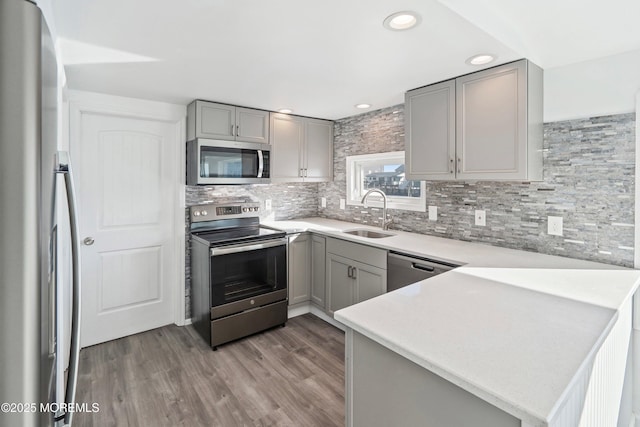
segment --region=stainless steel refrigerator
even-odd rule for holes
[[[25,0],[0,0],[0,405],[0,426],[58,426],[71,423],[73,411],[65,411],[74,403],[79,347],[79,265],[72,177],[67,153],[57,152],[58,81],[55,51],[49,31],[38,7],[32,2]],[[71,242],[72,274],[67,285],[58,280],[58,224],[56,220],[59,201],[69,209],[71,237],[64,240]],[[60,357],[61,349],[56,336],[63,310],[71,310],[71,347],[66,385],[62,390],[56,390],[56,382],[65,372],[56,372],[56,357]],[[73,291],[72,303],[66,304],[58,297],[60,286],[69,286]],[[63,197],[56,201],[57,186],[64,186]]]

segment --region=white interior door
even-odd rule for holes
[[[176,142],[175,125],[166,122],[94,113],[80,114],[79,142],[74,157],[78,186],[82,267],[82,315],[81,342],[83,347],[114,339],[172,323],[174,318],[173,283],[175,262],[173,224],[176,185],[175,146]]]

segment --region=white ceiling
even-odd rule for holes
[[[571,0],[325,0],[316,2],[295,0],[67,0],[54,2],[55,20],[69,88],[183,104],[197,98],[272,110],[292,108],[295,114],[334,119],[361,113],[353,104],[367,102],[375,109],[401,103],[406,90],[477,70],[464,61],[473,54],[487,52],[498,54],[498,64],[528,56],[545,69],[640,48],[640,25],[633,25],[634,18],[640,15],[640,3],[636,0],[581,1]],[[381,26],[385,17],[399,10],[416,10],[422,17],[422,23],[411,31],[391,32]]]

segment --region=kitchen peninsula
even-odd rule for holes
[[[638,286],[640,272],[608,265],[396,231],[388,238],[370,239],[343,233],[355,224],[318,218],[308,220],[273,222],[273,226],[290,231],[306,231],[390,250],[397,250],[465,264],[458,269],[337,311],[334,318],[346,326],[347,426],[417,425],[421,423],[431,425],[516,426],[602,426],[617,418],[632,325],[632,298]]]

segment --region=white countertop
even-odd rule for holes
[[[484,244],[467,242],[394,230],[384,231],[394,235],[390,237],[374,239],[346,234],[342,231],[356,229],[367,229],[381,231],[379,227],[374,227],[323,218],[306,218],[302,220],[282,221],[261,221],[262,224],[289,232],[315,231],[329,236],[386,249],[395,250],[420,256],[426,256],[467,266],[506,268],[564,268],[587,269],[621,269],[621,267],[588,261],[497,247]]]
[[[394,236],[380,239],[372,239],[344,234],[343,230],[371,227],[320,218],[310,218],[305,220],[270,222],[266,224],[289,231],[315,231],[327,235],[383,248],[455,262],[465,266],[338,311],[334,315],[340,322],[509,413],[533,425],[545,424],[552,418],[576,379],[587,369],[618,318],[618,311],[632,296],[640,282],[640,271],[597,263],[391,230]]]

